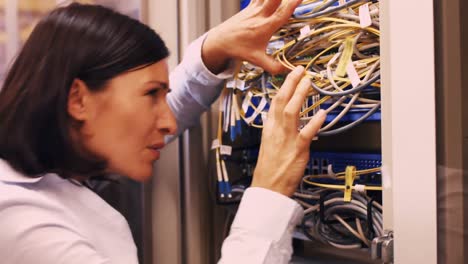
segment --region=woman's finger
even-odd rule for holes
[[[265,1],[264,1],[262,10],[266,16],[270,16],[277,11],[280,6],[282,2],[282,0],[267,0]]]
[[[275,12],[275,17],[281,27],[281,25],[285,24],[292,15],[296,9],[302,2],[302,0],[289,0],[288,3],[280,7],[276,13]]]
[[[300,130],[299,135],[299,148],[309,148],[311,142],[317,133],[324,122],[326,117],[326,112],[322,109],[320,110],[319,110],[307,124],[307,125]]]
[[[256,55],[254,59],[256,61],[253,64],[257,65],[262,68],[266,71],[274,75],[277,74],[287,71],[287,68],[277,60],[276,60],[272,57],[268,55],[262,50],[263,51],[259,51]]]
[[[285,107],[283,113],[286,118],[283,122],[287,122],[286,126],[291,126],[292,129],[297,129],[298,117],[300,111],[302,106],[311,86],[310,83],[310,79],[306,76],[304,76],[299,83],[292,97]],[[293,125],[289,122],[293,122],[296,124],[294,128]]]
[[[258,6],[262,6],[264,1],[265,0],[251,0],[248,6],[255,6],[253,5]]]
[[[278,115],[282,115],[283,110],[291,98],[295,90],[297,85],[302,77],[304,73],[304,66],[298,66],[290,73],[289,73],[280,89],[274,98],[272,104],[270,111],[276,116]]]
[[[282,5],[276,12],[273,17],[278,22],[280,26],[286,23],[287,21],[292,15],[295,9],[301,4],[302,0],[289,0],[286,4]]]

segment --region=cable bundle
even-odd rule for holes
[[[368,118],[380,109],[380,78],[379,25],[378,4],[368,0],[353,0],[349,1],[327,0],[323,1],[311,0],[304,0],[286,25],[277,31],[271,39],[266,52],[277,59],[287,68],[292,69],[296,66],[303,65],[311,82],[309,94],[304,103],[300,116],[301,125],[305,125],[320,108],[325,109],[329,118],[319,132],[322,136],[340,133],[350,129]],[[231,185],[222,155],[227,155],[223,151],[222,134],[228,134],[232,143],[243,134],[242,124],[262,129],[271,102],[284,81],[285,75],[272,76],[259,67],[244,61],[237,66],[235,77],[227,81],[221,97],[217,141],[214,147],[216,151],[218,182],[221,197],[230,197]],[[361,114],[349,122],[340,122],[351,112]]]
[[[305,215],[301,225],[302,233],[311,240],[319,241],[340,248],[349,249],[365,247],[369,247],[373,238],[379,236],[383,235],[383,227],[382,206],[371,198],[364,194],[357,193],[353,193],[351,202],[344,202],[342,196],[344,192],[338,191],[328,191],[316,188],[313,189],[298,191],[295,195],[297,201],[305,207]]]
[[[339,1],[335,0],[322,1],[312,0],[305,0],[296,10],[293,16],[285,26],[278,30],[271,39],[266,52],[277,59],[287,68],[292,70],[295,66],[302,65],[306,70],[306,76],[310,78],[311,85],[308,97],[305,101],[300,116],[301,123],[305,124],[320,108],[325,109],[330,117],[318,133],[323,136],[337,134],[350,129],[370,117],[380,109],[380,90],[379,11],[378,3],[368,0]],[[258,67],[247,62],[241,62],[233,79],[226,82],[222,102],[224,106],[223,130],[227,133],[231,129],[230,135],[232,140],[241,135],[239,120],[250,126],[261,128],[272,99],[280,88],[284,80],[284,75],[273,76]],[[342,122],[347,113],[359,113],[358,117],[348,122]]]

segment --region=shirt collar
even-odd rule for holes
[[[2,159],[0,159],[0,181],[8,183],[34,183],[39,181],[44,177],[42,176],[32,178],[25,175],[17,171],[13,168],[11,166],[8,162]]]

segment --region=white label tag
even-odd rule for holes
[[[361,83],[361,81],[352,61],[350,61],[347,66],[346,69],[347,74],[349,79],[351,80],[351,83],[354,89],[356,87]]]
[[[245,81],[243,80],[237,79],[236,82],[236,88],[242,91],[246,90],[245,89]]]
[[[234,79],[229,79],[231,80],[227,81],[226,86],[226,88],[230,88],[231,89],[236,87],[236,80]]]
[[[355,68],[358,69],[366,68],[368,66],[367,63],[361,62],[357,61],[359,62],[355,62]]]
[[[229,128],[229,122],[231,114],[231,113],[232,93],[229,92],[226,96],[226,102],[225,106],[224,119],[223,118],[224,124],[223,131],[226,132],[228,132]]]
[[[339,0],[339,4],[340,6],[345,4],[347,2],[344,0]]]
[[[229,157],[232,153],[232,147],[227,145],[221,145],[220,150],[220,154],[225,155],[229,155]]]
[[[220,143],[218,139],[214,139],[212,142],[211,148],[212,150],[216,149],[220,147]]]
[[[300,29],[300,34],[299,39],[303,39],[303,38],[307,37],[311,30],[310,31],[310,26],[308,25],[306,25]]]
[[[368,26],[372,25],[372,22],[369,10],[369,4],[367,3],[365,4],[360,6],[359,9],[360,24],[362,28],[368,27]]]
[[[231,89],[236,88],[243,91],[244,89],[245,91],[245,81],[240,79],[231,79],[227,82],[226,87],[227,88]]]

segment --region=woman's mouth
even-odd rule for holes
[[[166,145],[163,143],[157,143],[159,144],[154,144],[147,147],[149,149],[153,156],[155,160],[159,159],[160,155],[160,149],[161,149]]]

